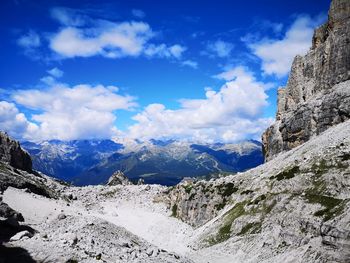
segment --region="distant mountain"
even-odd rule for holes
[[[101,184],[106,182],[113,172],[120,170],[131,180],[136,181],[142,177],[146,183],[156,183],[166,185],[174,185],[186,177],[192,177],[205,176],[212,173],[225,172],[240,172],[259,165],[263,162],[263,158],[260,141],[247,141],[236,144],[200,144],[171,140],[164,141],[158,140],[150,140],[145,142],[135,141],[127,141],[120,143],[109,140],[84,140],[64,141],[52,140],[38,143],[28,142],[23,142],[22,146],[31,154],[34,168],[53,177],[71,182],[77,185]]]
[[[52,140],[48,141],[44,141],[39,143],[27,142],[21,142],[22,147],[30,153],[33,161],[33,168],[53,177],[67,181],[71,181],[72,178],[82,173],[91,167],[96,165],[122,148],[123,146],[110,140],[77,140],[67,141]]]

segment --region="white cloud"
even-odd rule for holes
[[[169,58],[173,57],[174,58],[179,59],[181,58],[183,53],[186,49],[186,48],[180,45],[176,45],[178,44],[169,47],[164,44],[157,45],[151,44],[145,48],[144,52],[146,56],[151,57],[156,56],[160,57]]]
[[[110,58],[117,58],[129,56],[136,57],[141,55],[145,55],[149,57],[154,56],[179,59],[186,48],[178,44],[172,45],[167,45],[163,43],[158,44],[150,43],[150,40],[156,35],[148,24],[143,22],[127,21],[118,23],[105,20],[95,20],[85,15],[80,14],[75,10],[64,8],[54,8],[51,15],[64,26],[61,30],[50,37],[50,48],[63,58],[84,57],[89,57],[98,55]]]
[[[217,56],[222,58],[224,57],[228,57],[230,54],[234,46],[232,43],[227,42],[220,40],[216,40],[218,41],[208,43],[206,49],[206,51],[204,51],[204,54],[208,54],[210,56]]]
[[[4,101],[0,101],[0,130],[10,133],[12,137],[19,138],[26,138],[25,135],[32,134],[36,132],[38,128],[36,124],[29,122],[23,113],[20,113],[15,104]]]
[[[34,110],[40,112],[31,115],[32,123],[29,125],[35,125],[33,122],[38,123],[35,132],[31,131],[23,131],[22,137],[33,140],[52,139],[60,139],[64,140],[84,138],[109,138],[118,132],[115,126],[116,117],[115,110],[129,110],[135,106],[134,98],[130,96],[123,96],[118,94],[118,88],[113,86],[101,86],[79,85],[72,87],[62,84],[57,84],[44,90],[35,89],[27,90],[18,90],[13,95],[13,100],[19,105],[28,109]]]
[[[52,76],[56,78],[61,78],[63,75],[65,73],[56,67],[55,68],[51,68],[53,69],[47,71],[47,73],[48,73]]]
[[[198,67],[198,63],[194,61],[190,60],[186,60],[181,63],[182,65],[191,67],[195,69],[199,68]]]
[[[140,22],[123,22],[125,23],[115,24],[107,28],[97,30],[97,32],[90,33],[89,30],[85,30],[72,27],[68,27],[63,29],[50,40],[50,47],[59,54],[64,57],[78,57],[76,56],[86,57],[98,55],[109,57],[138,56],[143,51],[145,43],[151,38],[153,34],[148,24]]]
[[[131,12],[133,16],[137,18],[141,18],[141,19],[145,17],[146,16],[145,12],[139,9],[132,9],[132,10]]]
[[[215,78],[227,81],[232,81],[236,79],[238,75],[239,77],[240,75],[241,80],[245,79],[248,82],[253,78],[251,74],[247,74],[245,69],[241,67],[237,67],[233,68],[231,67],[227,67],[225,71],[221,73],[214,76],[214,78]],[[261,87],[265,88],[263,89],[266,90],[267,90],[274,87],[275,86],[271,83],[260,83]]]
[[[17,40],[17,44],[25,48],[29,49],[38,47],[41,45],[41,41],[40,37],[37,33],[33,31],[29,31],[28,33],[22,36]]]
[[[147,106],[144,111],[132,117],[137,123],[129,128],[129,135],[134,138],[146,139],[153,138],[186,138],[192,140],[235,141],[247,138],[260,136],[261,132],[270,124],[272,120],[266,119],[260,117],[263,109],[267,104],[267,96],[265,92],[265,84],[256,81],[252,73],[241,67],[235,69],[235,76],[233,81],[228,82],[218,91],[206,88],[205,99],[185,99],[181,100],[181,108],[177,110],[173,110],[167,109],[163,104],[152,104]]]
[[[282,39],[274,39],[266,38],[259,41],[244,40],[247,42],[248,46],[256,56],[260,58],[262,62],[262,69],[265,74],[274,75],[281,77],[285,76],[289,71],[293,60],[296,55],[302,55],[306,53],[310,47],[314,29],[317,26],[323,21],[324,17],[320,16],[316,18],[312,18],[304,15],[305,16],[299,16],[290,27],[285,34]]]

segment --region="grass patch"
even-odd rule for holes
[[[228,211],[223,215],[222,223],[217,232],[217,233],[205,240],[209,246],[211,246],[225,241],[231,237],[231,228],[233,224],[236,219],[242,216],[247,215],[255,217],[258,216],[260,222],[249,223],[243,227],[237,235],[242,235],[260,233],[262,228],[262,225],[267,215],[270,213],[277,203],[277,201],[273,199],[276,194],[271,194],[267,193],[261,195],[252,201],[253,200],[247,200],[237,203]],[[255,204],[257,206],[250,207],[251,204]]]
[[[224,222],[222,226],[219,229],[217,234],[209,239],[208,242],[210,246],[223,242],[230,238],[231,234],[231,227],[234,221],[239,217],[244,215],[246,211],[245,211],[244,207],[246,204],[246,202],[239,202],[241,203],[237,203],[234,207],[224,214]]]
[[[328,171],[330,167],[327,165],[327,161],[323,159],[318,163],[316,163],[312,165],[311,170],[316,175],[320,176],[327,172]]]
[[[225,197],[231,196],[231,195],[239,190],[237,187],[235,187],[233,183],[228,183],[226,184],[217,186],[218,189],[220,194]]]
[[[322,217],[324,221],[327,221],[342,213],[343,210],[345,206],[345,204],[344,200],[339,199],[328,196],[322,195],[311,194],[307,194],[306,197],[309,203],[315,204],[319,204],[324,207],[324,208],[315,212],[314,215],[318,217]]]
[[[215,210],[219,210],[218,211],[224,208],[226,204],[226,203],[224,200],[223,202],[215,205],[213,206],[217,209]]]
[[[173,217],[177,217],[177,207],[178,209],[177,204],[174,204],[172,207],[172,215]]]
[[[246,191],[242,191],[241,194],[242,195],[247,195],[254,192],[255,191],[249,190],[244,190]]]
[[[273,179],[277,179],[279,181],[287,179],[291,179],[291,178],[295,177],[296,174],[300,172],[299,166],[293,166],[295,167],[288,168],[285,170],[281,172],[274,176],[270,177],[271,181]]]
[[[189,185],[183,185],[183,187],[186,193],[189,194],[191,191],[193,187],[193,185],[191,184],[187,184]]]
[[[247,205],[251,205],[255,204],[255,205],[260,203],[262,201],[266,199],[266,195],[262,194],[264,195],[261,195],[254,200],[248,203],[250,204]]]
[[[344,154],[340,156],[342,161],[346,161],[350,160],[350,153],[344,153]]]
[[[239,233],[237,234],[240,235],[253,234],[260,233],[261,231],[261,226],[262,226],[261,222],[252,222],[254,223],[249,223],[243,227]]]

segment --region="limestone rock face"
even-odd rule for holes
[[[265,160],[269,160],[281,152],[289,150],[309,140],[312,136],[317,135],[330,127],[346,120],[350,118],[350,105],[349,101],[350,89],[350,1],[346,0],[333,0],[328,15],[328,21],[323,25],[316,29],[312,41],[312,46],[308,53],[304,56],[296,56],[293,62],[288,82],[286,87],[278,90],[278,107],[276,117],[276,122],[266,130],[262,137]]]
[[[31,172],[32,170],[32,162],[29,154],[21,148],[19,142],[16,141],[11,139],[6,133],[2,132],[0,132],[0,161],[6,163],[10,164],[12,167],[26,171]]]
[[[109,179],[107,183],[108,186],[123,185],[130,185],[132,184],[126,176],[119,170],[114,173],[113,174]]]

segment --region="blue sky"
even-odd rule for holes
[[[228,142],[260,137],[261,132],[273,121],[276,109],[276,89],[285,85],[293,57],[297,54],[305,54],[310,47],[313,29],[325,21],[329,0],[298,0],[290,2],[268,0],[259,1],[98,1],[44,1],[8,0],[1,3],[0,15],[2,36],[0,52],[1,57],[0,78],[0,128],[18,139],[39,140],[47,139],[134,138],[144,139],[155,138],[177,138],[202,141],[221,141]]]

